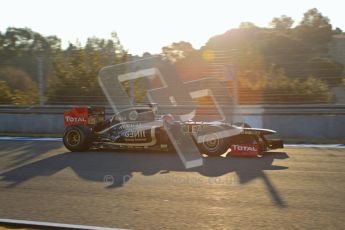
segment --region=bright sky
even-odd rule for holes
[[[87,37],[95,36],[109,39],[112,31],[117,32],[123,45],[132,54],[141,54],[146,51],[153,53],[159,53],[162,47],[182,40],[191,42],[196,49],[205,44],[210,37],[224,32],[239,25],[242,21],[250,21],[259,26],[267,26],[273,17],[277,17],[283,14],[292,17],[297,23],[301,20],[303,13],[312,8],[316,7],[324,16],[328,16],[333,26],[345,30],[345,18],[343,0],[291,0],[287,1],[271,0],[235,0],[115,0],[2,0],[0,11],[0,29],[3,33],[7,27],[28,27],[44,35],[56,35],[62,39],[65,47],[70,40],[73,44],[78,38],[83,43]]]

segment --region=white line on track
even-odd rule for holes
[[[335,148],[344,149],[345,147],[345,145],[343,144],[284,144],[284,147],[292,147],[309,148]]]
[[[50,138],[34,137],[16,137],[4,136],[0,136],[0,140],[5,140],[22,141],[62,141],[62,138]]]
[[[124,230],[126,229],[114,228],[110,228],[93,226],[81,225],[65,224],[48,222],[32,221],[25,220],[7,219],[0,219],[0,224],[17,225],[21,225],[27,227],[29,226],[34,227],[34,226],[39,227],[62,228],[60,229],[74,229],[93,230]]]

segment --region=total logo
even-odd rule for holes
[[[86,119],[83,117],[79,117],[65,116],[66,122],[77,123],[82,123],[86,122]]]
[[[254,152],[258,152],[258,150],[256,146],[252,146],[238,145],[232,145],[233,150],[235,151],[239,151]]]

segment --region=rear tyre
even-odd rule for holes
[[[211,125],[213,126],[208,126],[204,128],[198,133],[198,137],[201,138],[201,142],[197,144],[199,151],[203,154],[205,154],[209,156],[219,156],[225,153],[228,149],[227,143],[225,138],[222,138],[218,132],[220,132],[224,130],[225,129],[220,126],[215,126]]]
[[[68,126],[63,136],[63,142],[66,148],[72,152],[77,151],[85,151],[89,149],[91,145],[92,140],[91,135],[91,130],[86,127],[82,126]]]

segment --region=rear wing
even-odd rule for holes
[[[73,125],[82,125],[93,126],[101,122],[105,122],[105,108],[103,107],[75,107],[70,110],[64,112],[64,126],[67,127]]]

